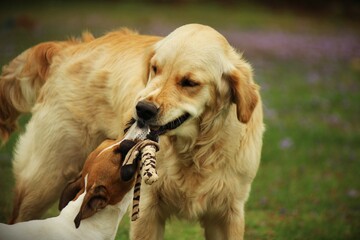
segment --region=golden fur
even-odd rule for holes
[[[14,160],[14,171],[16,179],[16,199],[13,221],[22,221],[37,217],[57,198],[67,180],[75,176],[80,170],[87,154],[105,138],[118,138],[122,136],[125,124],[132,117],[137,118],[134,110],[137,102],[141,100],[150,101],[160,109],[153,126],[161,126],[187,113],[191,117],[179,127],[168,132],[160,138],[160,148],[157,167],[160,178],[158,182],[142,188],[141,216],[131,227],[131,239],[162,239],[166,219],[173,215],[200,221],[205,230],[206,239],[242,239],[244,232],[244,206],[259,165],[262,145],[263,126],[262,105],[257,85],[253,82],[251,66],[231,47],[223,36],[210,27],[196,24],[190,24],[179,28],[164,38],[140,35],[127,30],[112,32],[100,38],[85,42],[68,43],[48,60],[45,78],[36,80],[38,88],[28,85],[26,81],[32,81],[31,76],[20,82],[6,83],[1,77],[0,90],[3,95],[8,83],[14,88],[13,92],[0,99],[13,112],[22,112],[26,110],[17,107],[16,102],[25,101],[23,96],[14,97],[20,92],[31,92],[37,101],[32,109],[33,116],[19,142]],[[7,136],[10,132],[10,126],[16,117],[1,120],[2,135]],[[24,68],[23,62],[13,69]]]

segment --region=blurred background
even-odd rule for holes
[[[266,129],[261,165],[246,207],[246,239],[275,239],[279,240],[300,239],[359,239],[360,233],[360,25],[360,1],[316,0],[295,1],[273,0],[238,1],[234,0],[161,0],[53,1],[20,1],[14,0],[0,3],[0,66],[5,65],[24,50],[43,41],[64,40],[72,36],[80,36],[82,31],[87,30],[98,36],[123,26],[127,26],[145,34],[166,35],[183,24],[196,22],[212,26],[225,36],[232,45],[237,48],[254,67],[255,79],[260,86],[264,104]],[[21,117],[22,129],[11,137],[9,142],[0,149],[0,222],[5,222],[11,213],[13,180],[11,161],[14,145],[30,116]],[[200,224],[172,219],[166,226],[165,239],[203,239]],[[128,239],[129,219],[125,217],[120,226],[117,239]],[[58,215],[56,206],[47,212],[46,217]]]

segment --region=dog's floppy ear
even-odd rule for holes
[[[108,192],[105,187],[105,186],[101,185],[100,186],[96,186],[91,188],[86,194],[84,198],[79,212],[74,220],[74,222],[77,229],[80,225],[81,220],[90,217],[96,213],[98,211],[104,208],[108,205],[109,200],[109,196]]]
[[[258,89],[260,88],[252,81],[252,69],[249,63],[242,59],[239,59],[239,55],[233,66],[223,75],[228,82],[231,90],[231,98],[232,102],[236,104],[237,108],[237,117],[240,122],[246,123],[250,120],[252,113],[256,106],[259,100]]]
[[[82,176],[80,172],[80,175],[75,179],[67,184],[67,185],[64,189],[61,195],[58,208],[59,208],[60,212],[69,202],[69,201],[73,200],[82,188]]]

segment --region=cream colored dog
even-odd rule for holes
[[[262,105],[257,85],[253,81],[251,67],[228,43],[224,37],[212,28],[196,24],[191,24],[180,27],[164,38],[139,35],[125,30],[110,33],[95,40],[88,34],[84,36],[84,42],[50,42],[35,47],[25,52],[4,68],[0,83],[1,118],[0,127],[3,137],[8,136],[14,128],[14,122],[21,112],[31,111],[33,115],[18,143],[14,160],[14,170],[16,181],[13,222],[22,221],[38,217],[58,197],[65,182],[79,172],[83,163],[82,159],[106,137],[117,138],[122,136],[125,124],[132,117],[151,126],[153,131],[161,134],[157,165],[159,180],[152,185],[143,187],[140,207],[141,213],[140,218],[132,224],[131,239],[162,239],[165,222],[171,215],[199,220],[204,228],[206,239],[242,239],[244,234],[244,206],[259,165],[262,145],[263,125]]]

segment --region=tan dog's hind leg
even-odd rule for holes
[[[42,106],[39,111],[34,113],[32,118],[28,124],[25,134],[21,136],[16,148],[13,164],[13,169],[16,183],[14,200],[13,213],[9,223],[14,223],[39,218],[56,200],[60,195],[67,181],[76,176],[80,170],[87,155],[99,142],[95,140],[96,136],[90,137],[85,137],[84,131],[71,119],[65,109],[52,105],[54,107],[46,107]],[[54,116],[58,119],[52,119],[48,116]]]
[[[9,223],[13,224],[14,223],[26,221],[34,219],[39,219],[43,214],[56,200],[58,196],[66,182],[65,181],[57,182],[53,182],[45,184],[39,184],[39,182],[17,180],[14,195],[15,193],[14,200],[13,212]],[[44,181],[49,181],[50,179],[45,178]],[[57,177],[56,175],[51,177]],[[50,183],[52,185],[50,188]]]

